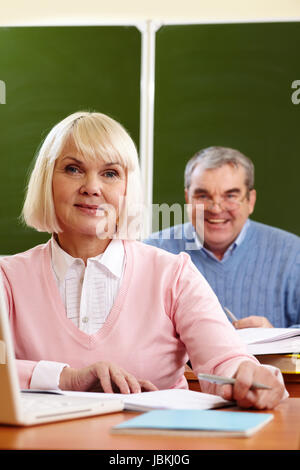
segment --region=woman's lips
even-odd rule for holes
[[[103,213],[103,208],[102,210],[101,206],[96,205],[84,204],[75,204],[74,206],[78,208],[81,212],[91,215],[99,215]]]

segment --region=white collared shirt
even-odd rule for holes
[[[123,273],[124,257],[124,249],[122,241],[113,239],[106,248],[105,252],[95,257],[88,259],[86,267],[82,259],[74,258],[63,250],[58,244],[56,240],[52,236],[51,243],[52,265],[62,299],[66,309],[67,316],[79,329],[88,334],[95,334],[103,325],[112,307],[118,292]]]
[[[52,266],[60,294],[66,309],[66,316],[81,330],[88,334],[94,334],[103,326],[116,298],[122,278],[125,255],[122,241],[117,239],[111,241],[103,254],[87,259],[86,267],[82,259],[74,258],[60,248],[53,236],[51,242],[51,254]],[[30,384],[30,389],[58,389],[61,370],[68,364],[42,360],[38,362],[33,372]]]

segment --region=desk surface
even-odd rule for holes
[[[75,449],[82,450],[123,450],[127,449],[132,450],[180,450],[254,450],[300,450],[300,398],[288,398],[272,411],[274,418],[268,425],[249,438],[201,438],[197,437],[141,435],[113,435],[110,431],[112,426],[138,414],[131,412],[121,412],[97,417],[87,418],[23,428],[0,426],[0,449],[71,450]]]

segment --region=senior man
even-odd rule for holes
[[[154,233],[144,242],[174,253],[187,252],[198,269],[205,277],[215,292],[223,307],[229,309],[239,319],[233,323],[236,328],[263,327],[300,327],[300,238],[294,234],[248,219],[254,210],[256,199],[256,191],[254,187],[254,165],[250,159],[237,150],[223,147],[209,147],[196,153],[186,165],[185,174],[185,200],[188,205],[189,223],[174,226],[159,232]]]

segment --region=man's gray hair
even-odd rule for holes
[[[236,167],[242,166],[245,170],[246,177],[245,182],[248,191],[254,188],[254,166],[252,161],[242,153],[237,150],[230,148],[215,146],[209,147],[199,151],[189,160],[186,166],[184,175],[185,181],[185,189],[188,189],[191,183],[192,174],[196,166],[200,163],[203,170],[213,169],[221,167],[226,164],[229,164]]]

